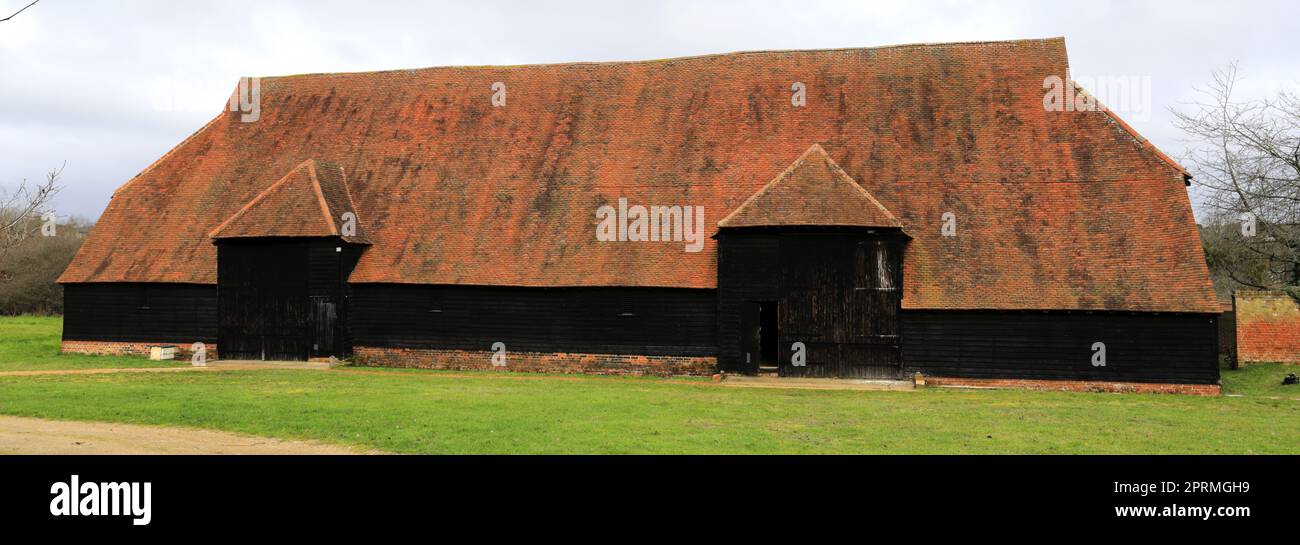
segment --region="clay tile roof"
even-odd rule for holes
[[[702,207],[710,231],[817,142],[845,175],[871,194],[913,236],[904,253],[904,309],[1068,309],[1218,313],[1181,169],[1107,111],[1046,111],[1043,79],[1070,74],[1063,38],[997,42],[930,44],[858,49],[750,52],[652,61],[492,67],[459,67],[260,78],[261,116],[243,123],[238,112],[224,112],[118,190],[60,282],[216,282],[216,252],[209,234],[305,161],[318,157],[337,160],[370,245],[350,276],[350,282],[524,286],[635,286],[708,289],[716,287],[717,240],[706,238],[702,251],[686,253],[679,243],[600,241],[595,234],[597,209],[626,200],[630,205]],[[288,199],[288,225],[275,225],[250,210],[249,226],[228,225],[229,233],[325,232],[324,214],[307,213],[305,203]],[[875,223],[875,204],[855,212],[823,195],[807,202],[809,213]],[[806,105],[792,104],[792,82],[806,85]],[[317,168],[317,182],[332,213],[330,184]],[[942,216],[956,219],[956,237],[941,236]],[[493,106],[495,83],[506,85],[506,104]]]
[[[355,210],[345,184],[342,169],[336,165],[307,160],[258,195],[210,232],[210,238],[217,239],[260,237],[317,237],[340,236],[348,242],[369,244],[354,217],[346,217],[357,230],[344,236],[341,230],[346,214]]]
[[[900,227],[901,223],[881,204],[842,170],[819,145],[813,144],[804,154],[773,180],[757,192],[729,215],[717,223],[719,227],[800,226]]]

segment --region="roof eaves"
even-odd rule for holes
[[[225,113],[223,112],[212,119],[199,129],[194,132],[168,151],[163,155],[127,181],[116,188],[110,196],[110,200],[134,182],[150,172],[159,164],[176,154],[181,149],[198,136],[208,130],[211,126],[224,117]]]

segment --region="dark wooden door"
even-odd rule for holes
[[[898,255],[886,242],[845,236],[805,236],[791,235],[781,239],[781,278],[779,376],[895,379],[901,375],[898,328],[900,280],[897,269]],[[796,360],[796,351],[802,351],[802,357]]]
[[[336,337],[336,331],[337,315],[335,302],[328,296],[310,296],[313,330],[313,340],[311,351],[312,357],[319,357],[338,356]]]
[[[756,302],[743,302],[741,310],[741,326],[740,330],[741,358],[741,372],[749,374],[758,374],[761,358],[761,305]]]
[[[273,243],[226,243],[219,248],[218,269],[218,288],[219,354],[224,359],[303,360],[308,358],[312,336],[311,306],[308,299],[307,246],[305,242],[290,241]]]

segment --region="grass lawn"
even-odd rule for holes
[[[0,371],[49,370],[101,368],[154,367],[183,366],[185,362],[153,361],[143,357],[117,356],[64,355],[59,353],[62,325],[62,317],[40,317],[26,316],[14,317],[0,316]]]
[[[1242,397],[1205,398],[1173,395],[928,390],[902,392],[810,391],[719,387],[711,382],[636,378],[483,374],[467,376],[427,371],[361,369],[188,372],[0,377],[0,414],[52,418],[198,427],[286,438],[314,439],[410,453],[1300,453],[1300,388],[1273,386],[1290,367],[1270,365],[1224,372],[1225,391]],[[40,331],[10,327],[11,321],[0,318],[0,354],[14,354],[10,331],[25,331],[19,341],[40,346]],[[52,364],[66,357],[53,355],[57,342],[45,342],[51,354],[37,353],[32,357]],[[45,336],[57,339],[58,321],[46,321]]]

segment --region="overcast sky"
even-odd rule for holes
[[[11,188],[22,179],[36,180],[66,160],[65,189],[56,203],[59,214],[97,218],[112,191],[220,112],[239,77],[438,66],[650,59],[745,50],[859,47],[922,42],[974,41],[1065,36],[1073,75],[1149,78],[1151,101],[1147,111],[1119,112],[1139,131],[1176,157],[1185,147],[1166,110],[1194,98],[1193,87],[1207,83],[1211,71],[1238,59],[1243,77],[1242,94],[1260,96],[1300,85],[1300,2],[1095,1],[1091,2],[898,1],[662,2],[577,1],[542,7],[540,2],[229,1],[139,1],[44,0],[0,25],[0,188]],[[0,19],[21,8],[31,0],[0,0]]]

